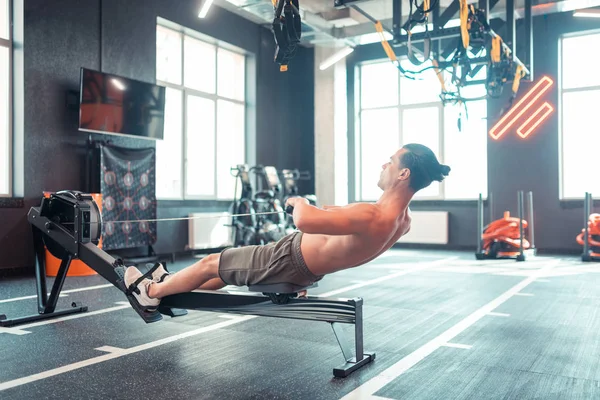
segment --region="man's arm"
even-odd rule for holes
[[[321,209],[303,202],[298,202],[294,207],[293,215],[294,223],[299,230],[305,233],[314,234],[341,235],[347,235],[362,232],[372,223],[378,212],[377,208],[371,204],[358,204],[348,208],[341,207],[336,209],[326,210]]]

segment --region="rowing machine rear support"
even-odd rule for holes
[[[36,255],[36,280],[39,314],[8,320],[5,315],[0,315],[0,327],[16,326],[28,322],[87,311],[87,307],[73,303],[73,309],[54,311],[72,259],[79,259],[122,292],[126,290],[121,278],[126,268],[122,261],[114,258],[97,246],[100,236],[100,228],[93,225],[90,221],[97,221],[97,225],[101,225],[101,216],[92,196],[77,192],[60,192],[43,199],[40,207],[32,207],[28,214],[28,221],[32,225]],[[232,293],[224,291],[195,291],[164,297],[158,310],[142,316],[147,323],[162,320],[162,315],[177,316],[186,315],[188,310],[194,310],[303,320],[322,321],[330,323],[345,358],[345,364],[333,370],[334,377],[344,377],[375,359],[375,353],[363,351],[363,302],[362,298],[342,299],[314,296],[298,297],[298,293],[307,288],[284,285],[249,286],[250,293]],[[55,256],[63,259],[49,297],[46,290],[45,247]],[[354,325],[355,349],[354,355],[340,328],[341,324]],[[274,294],[278,294],[279,301],[273,302]]]

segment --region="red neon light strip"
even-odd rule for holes
[[[534,87],[529,90],[518,102],[518,103],[511,108],[494,126],[490,131],[492,138],[496,140],[500,138],[534,103],[536,101],[553,85],[553,81],[549,77],[545,76],[537,82]],[[523,103],[528,100],[529,100],[528,104],[524,107],[515,115],[514,115]],[[500,131],[496,132],[509,118],[509,120]],[[539,87],[542,88],[534,95]]]
[[[530,135],[555,109],[547,102],[545,102],[518,128],[517,133],[520,136],[524,139]],[[525,129],[528,124],[535,119],[537,118],[534,122],[529,128]],[[542,115],[538,117],[539,114],[543,114]]]

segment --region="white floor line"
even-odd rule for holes
[[[66,297],[70,293],[74,293],[93,290],[101,289],[115,286],[111,284],[101,284],[103,285],[98,285],[86,287],[67,290],[63,290],[59,296],[60,297]],[[33,299],[37,298],[37,295],[31,295],[27,296],[20,297],[12,298],[0,300],[0,303],[5,303]]]
[[[486,315],[490,316],[505,317],[510,317],[510,314],[506,313],[492,312],[490,312]]]
[[[544,283],[548,283],[551,281],[548,279],[538,279],[537,282]]]
[[[15,335],[25,335],[31,333],[30,331],[26,331],[18,328],[8,327],[0,327],[0,334],[5,333]]]
[[[113,352],[85,360],[32,375],[0,383],[0,391],[6,390],[37,381],[83,368],[121,357],[157,347],[190,337],[195,336],[219,329],[224,328],[256,317],[253,316],[246,316],[235,320],[231,320],[225,321],[212,325],[147,343],[117,352]]]
[[[31,296],[26,296],[14,298],[0,300],[0,303],[6,303],[19,301],[31,299],[36,299],[37,297],[37,295],[29,295]],[[59,298],[64,297],[68,297],[68,295],[61,292],[61,294],[59,294]],[[48,297],[50,294],[51,293],[48,293]]]
[[[472,348],[472,345],[467,345],[455,343],[446,343],[441,346],[461,349],[467,349],[467,350]]]
[[[474,324],[489,313],[536,280],[544,271],[552,268],[558,264],[558,261],[547,265],[538,271],[538,273],[522,281],[481,308],[477,310],[454,326],[388,368],[373,378],[364,383],[343,397],[342,400],[356,400],[371,399],[373,395],[381,389],[427,357],[444,344],[450,342],[455,337]]]
[[[535,295],[531,293],[515,293],[515,296],[532,297]]]
[[[218,316],[219,318],[228,319],[238,319],[242,317],[240,315],[230,314],[223,314]]]
[[[112,346],[104,346],[94,349],[96,350],[109,353],[118,354],[122,354],[127,351],[126,350],[126,349],[114,347]]]
[[[101,289],[105,288],[114,287],[114,285],[112,284],[101,284],[103,285],[98,285],[80,288],[72,289],[63,291],[60,293],[74,293],[86,291]]]
[[[457,258],[459,257],[450,257],[445,259],[429,262],[425,262],[421,263],[414,267],[408,270],[399,271],[392,274],[369,280],[346,287],[338,289],[333,290],[328,292],[316,295],[318,297],[329,297],[345,292],[356,289],[362,287],[367,286],[386,281],[393,278],[409,274],[414,272],[418,272],[426,269],[431,268]]]
[[[32,323],[23,325],[13,328],[6,328],[0,329],[0,334],[5,333],[19,335],[23,335],[19,332],[32,333],[24,330],[30,328],[39,326],[48,325],[70,320],[88,317],[92,316],[125,309],[132,306],[127,302],[117,302],[118,306],[98,310],[89,312],[84,312],[70,315]]]

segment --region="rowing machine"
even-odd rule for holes
[[[79,259],[124,293],[128,293],[122,278],[126,268],[122,260],[114,258],[98,247],[102,229],[102,220],[98,207],[90,195],[74,191],[62,191],[42,199],[40,207],[32,207],[28,214],[28,221],[32,225],[36,258],[36,282],[38,302],[38,314],[8,320],[5,315],[0,315],[0,327],[16,326],[24,323],[88,311],[87,307],[72,303],[72,308],[56,311],[57,302],[72,259]],[[345,359],[345,364],[333,370],[334,376],[344,377],[375,359],[375,353],[365,352],[363,348],[363,302],[362,298],[344,299],[332,299],[315,296],[301,297],[297,294],[309,288],[287,284],[249,286],[249,292],[205,291],[200,290],[163,297],[159,309],[153,312],[143,312],[134,308],[146,323],[160,321],[164,315],[173,317],[186,315],[188,310],[194,310],[303,320],[324,321],[330,323]],[[60,267],[49,296],[46,289],[45,248],[54,256],[62,260]],[[341,329],[340,324],[354,325],[355,346],[354,355]]]

